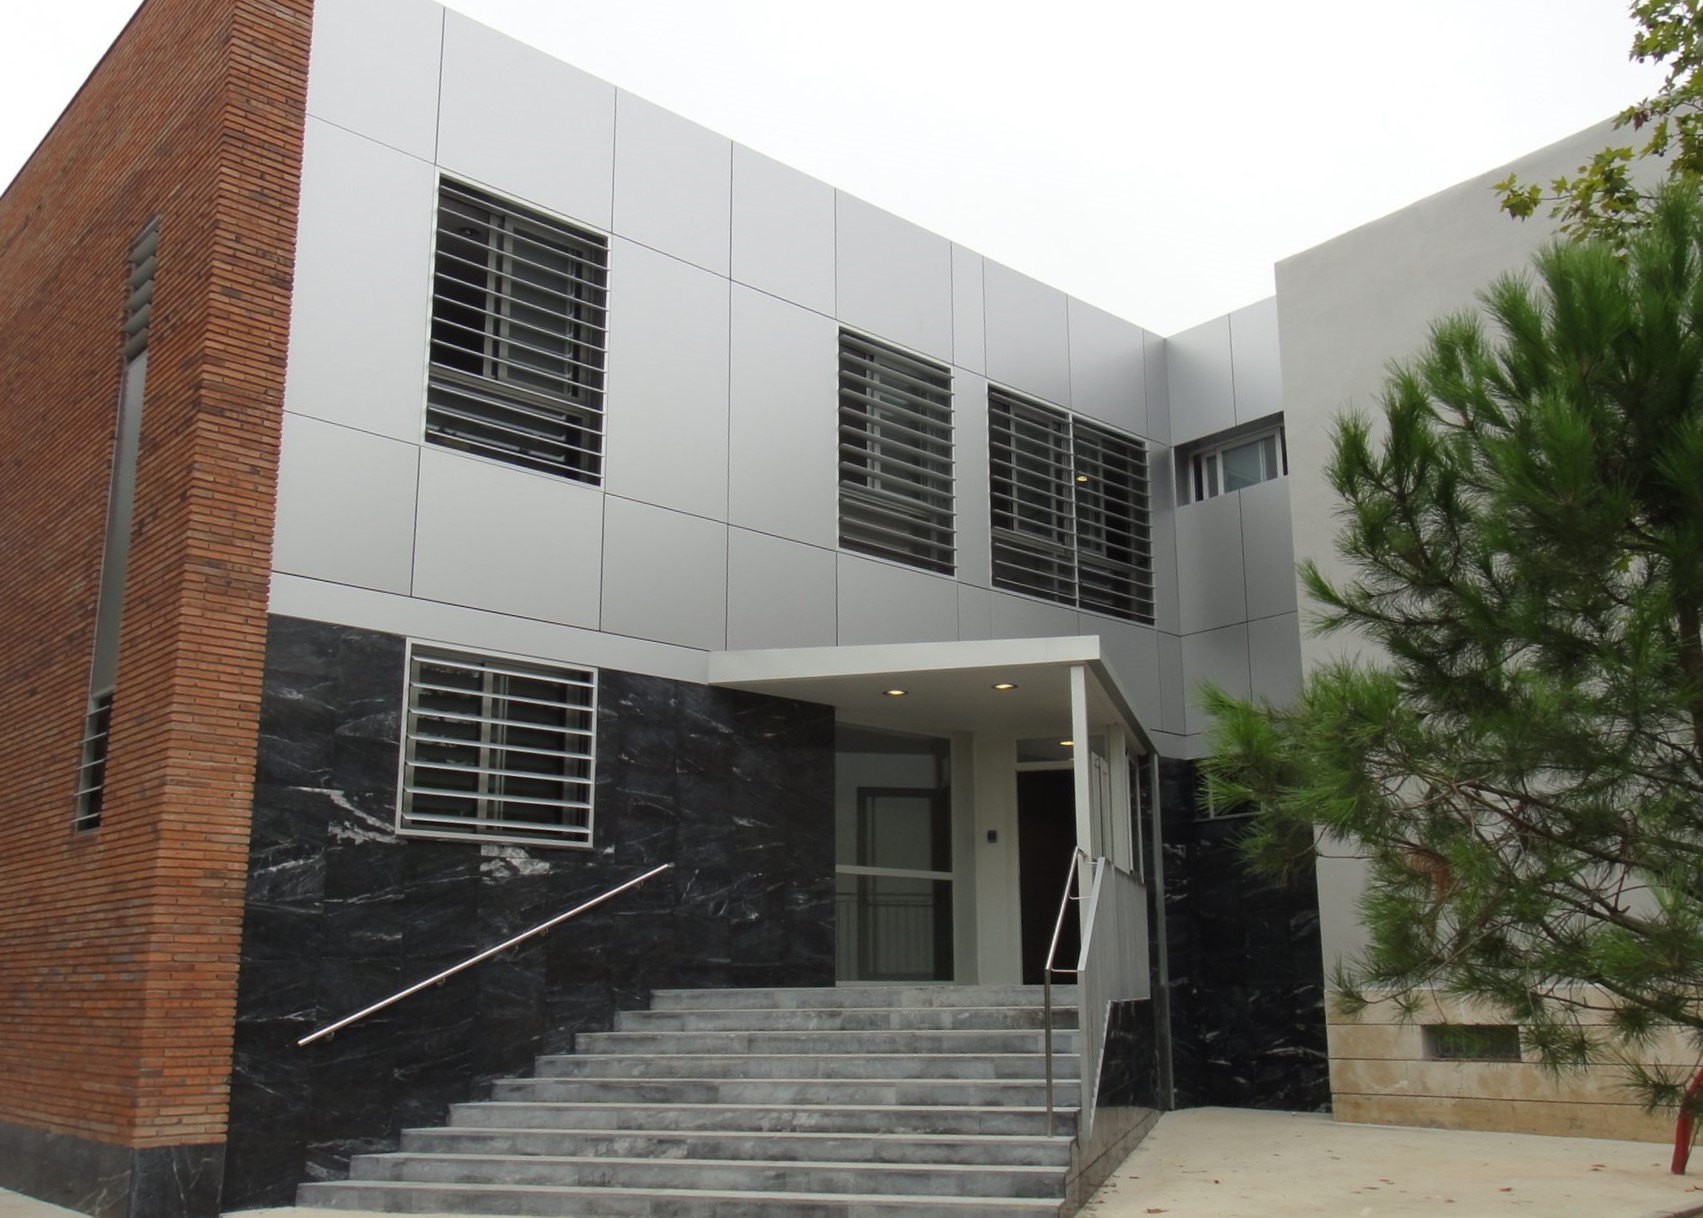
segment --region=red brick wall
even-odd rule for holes
[[[147,0],[0,202],[0,748],[0,1120],[137,1147],[221,1141],[224,1130],[266,602],[312,0]],[[102,826],[82,835],[71,830],[118,396],[129,243],[152,215],[161,217],[157,280]]]

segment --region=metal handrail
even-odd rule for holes
[[[1072,902],[1082,900],[1075,892],[1079,886],[1077,868],[1080,862],[1089,862],[1095,867],[1090,899],[1097,906],[1101,874],[1106,860],[1093,858],[1080,844],[1073,848],[1066,882],[1043,971],[1043,1018],[1046,1118],[1046,1135],[1052,1136],[1054,1128],[1054,1089],[1052,977],[1054,973],[1069,974],[1077,978],[1078,984],[1084,971],[1094,923],[1090,919],[1082,935],[1076,969],[1056,968],[1055,961],[1066,915]],[[1082,1017],[1079,1000],[1078,1016],[1079,1030]]]
[[[563,913],[557,915],[490,948],[484,950],[430,977],[415,983],[382,1000],[323,1027],[298,1040],[298,1048],[332,1035],[336,1032],[514,946],[575,917],[672,868],[674,863],[666,863],[621,884]]]

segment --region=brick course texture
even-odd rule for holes
[[[135,1148],[217,1143],[224,1137],[289,310],[312,0],[147,0],[0,201],[0,688],[6,710],[0,753],[0,1122]],[[118,402],[129,243],[154,215],[161,219],[157,279],[102,825],[84,834],[71,830]]]

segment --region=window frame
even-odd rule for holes
[[[1150,453],[1140,437],[998,384],[988,385],[991,582],[995,588],[1115,619],[1150,625],[1155,621]],[[1122,486],[1128,494],[1107,494],[1110,486]]]
[[[1244,490],[1289,475],[1289,466],[1285,426],[1280,418],[1274,422],[1267,420],[1251,427],[1218,434],[1179,448],[1179,502],[1183,504],[1195,503]],[[1233,488],[1227,487],[1226,456],[1252,447],[1260,456],[1261,476],[1254,482]],[[1269,464],[1265,442],[1275,438],[1275,464]]]
[[[424,441],[506,465],[594,485],[602,485],[609,286],[608,236],[444,175],[439,182],[434,226]]]
[[[842,549],[946,575],[956,574],[955,444],[951,367],[843,327],[837,343],[838,391],[838,541]]]
[[[410,639],[406,647],[400,728],[395,830],[402,837],[570,849],[594,849],[599,671],[593,667],[452,646]],[[578,700],[551,701],[513,690],[512,683],[550,684],[582,691]],[[520,768],[507,764],[510,754],[562,759],[561,772]],[[458,686],[453,679],[421,680],[430,667],[479,676],[477,689]],[[418,779],[421,770],[472,778],[472,789],[429,784]],[[421,732],[421,720],[473,726],[476,736]],[[581,791],[581,798],[546,799],[523,793],[529,784]],[[562,709],[560,724],[516,717],[516,707]],[[556,820],[512,821],[510,808],[556,808]],[[462,815],[442,806],[421,808],[414,797],[422,795],[447,802],[472,803],[472,810]],[[552,736],[583,741],[582,749],[548,749],[536,738]],[[422,692],[449,705],[421,706]],[[439,749],[438,756],[420,756],[421,744]],[[478,753],[473,765],[466,764],[469,752]],[[523,744],[508,736],[517,729]],[[512,780],[519,790],[502,789]]]

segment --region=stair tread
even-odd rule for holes
[[[621,1106],[628,1109],[678,1110],[683,1109],[724,1109],[762,1111],[853,1112],[925,1112],[958,1113],[981,1111],[1000,1114],[1045,1113],[1045,1105],[986,1106],[970,1105],[883,1104],[848,1104],[705,1102],[682,1101],[678,1102],[643,1102],[625,1103]],[[597,1101],[489,1100],[472,1102],[461,1107],[545,1107],[580,1108],[597,1106]],[[1077,1107],[1055,1104],[1054,1111],[1061,1113],[1075,1112]]]
[[[474,1127],[430,1126],[405,1129],[405,1134],[466,1136],[473,1133],[481,1136],[530,1135],[545,1132],[567,1136],[607,1137],[612,1136],[647,1136],[685,1140],[708,1136],[739,1137],[757,1139],[875,1140],[906,1144],[953,1143],[971,1142],[998,1145],[1053,1145],[1071,1140],[1067,1135],[989,1134],[906,1134],[803,1131],[748,1130],[707,1135],[702,1131],[658,1130],[614,1130],[596,1127],[552,1127],[546,1132],[533,1127],[478,1126]]]
[[[665,1165],[671,1167],[710,1167],[735,1166],[744,1169],[769,1168],[783,1170],[819,1169],[837,1171],[870,1169],[886,1172],[914,1172],[937,1171],[963,1173],[994,1171],[1046,1176],[1059,1174],[1057,1166],[1018,1164],[966,1164],[919,1162],[890,1162],[852,1163],[842,1160],[777,1160],[710,1158],[658,1158],[634,1156],[528,1154],[523,1156],[469,1152],[399,1151],[362,1156],[369,1159],[387,1161],[428,1158],[439,1161],[470,1162],[509,1162],[519,1157],[529,1164]]]
[[[979,1196],[958,1197],[875,1194],[779,1192],[752,1193],[742,1190],[605,1187],[592,1185],[451,1184],[427,1182],[378,1180],[319,1181],[301,1186],[310,1199],[317,1191],[343,1189],[377,1192],[388,1190],[429,1191],[461,1190],[524,1195],[576,1195],[588,1197],[624,1197],[739,1201],[757,1197],[766,1202],[781,1201],[834,1205],[869,1204],[914,1205],[921,1201],[936,1207],[972,1209],[993,1204],[1031,1208],[1037,1213],[1056,1215],[1059,1201],[1045,1198],[1014,1198]]]

